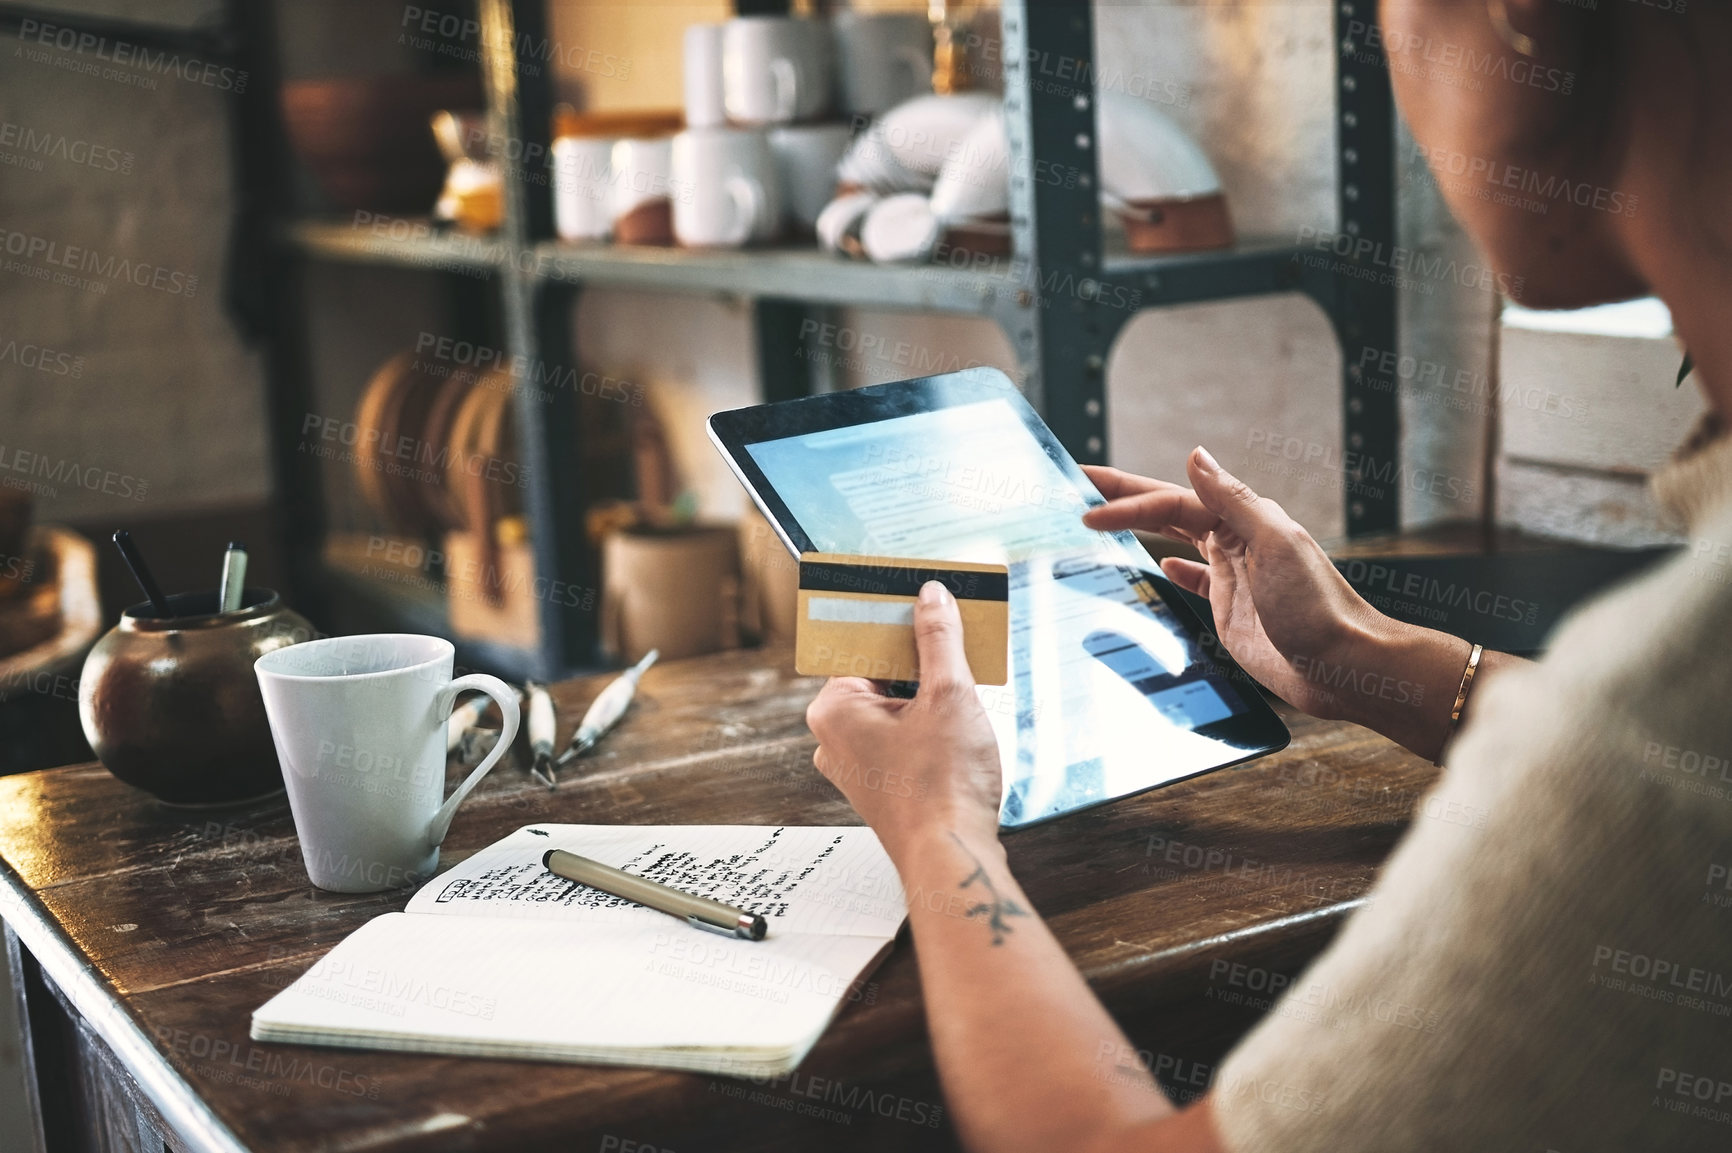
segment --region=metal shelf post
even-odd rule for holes
[[[1394,378],[1367,366],[1387,362],[1398,349],[1396,195],[1394,169],[1395,116],[1387,62],[1381,49],[1354,39],[1354,23],[1376,24],[1374,0],[1338,0],[1333,13],[1336,45],[1337,177],[1340,229],[1328,258],[1336,264],[1333,316],[1343,362],[1343,475],[1346,521],[1349,537],[1393,532],[1399,528],[1401,480],[1399,395]],[[1343,259],[1335,254],[1345,247],[1351,255]]]
[[[548,165],[535,159],[551,155],[552,85],[546,69],[529,76],[519,66],[519,45],[546,43],[546,0],[480,0],[484,73],[488,97],[488,127],[495,140],[506,143],[505,153],[525,158],[504,163],[506,208],[502,236],[507,265],[499,270],[507,348],[516,366],[562,366],[573,357],[570,326],[573,291],[536,273],[535,245],[554,236]],[[540,642],[537,663],[541,676],[550,679],[592,666],[597,662],[597,611],[572,607],[568,590],[596,588],[596,568],[588,542],[578,434],[578,396],[575,383],[554,385],[543,402],[537,388],[519,388],[513,405],[523,463],[530,478],[526,501],[534,563]],[[575,375],[547,373],[549,379],[576,381]]]
[[[1085,463],[1104,463],[1107,453],[1104,371],[1117,325],[1101,315],[1102,251],[1099,223],[1096,100],[1093,78],[1093,25],[1090,5],[1004,0],[1004,112],[1010,148],[1010,195],[1014,251],[1023,281],[1007,329],[1024,365],[1024,391],[1072,455]],[[1053,76],[1077,76],[1076,84],[1055,82]]]

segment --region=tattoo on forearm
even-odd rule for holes
[[[1004,919],[1013,916],[1029,916],[1028,911],[1019,906],[1013,899],[1001,897],[992,879],[979,859],[952,832],[951,837],[976,865],[975,871],[960,883],[959,888],[966,889],[978,881],[987,892],[991,899],[976,903],[968,907],[965,914],[969,920],[984,915],[992,932],[992,946],[999,946],[1013,928]]]

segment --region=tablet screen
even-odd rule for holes
[[[1102,535],[1084,527],[1079,518],[1089,502],[1039,446],[1007,400],[991,400],[747,445],[747,450],[795,514],[817,551],[857,553],[1004,564],[1036,555],[1093,549]]]
[[[1003,824],[1018,825],[1206,770],[1236,759],[1236,747],[1221,724],[1250,707],[1241,692],[1201,651],[1162,596],[1164,579],[1133,535],[1099,533],[1081,525],[1081,512],[1102,499],[1084,479],[1066,474],[1006,399],[997,398],[747,444],[746,450],[817,551],[1008,564],[1011,583],[1011,683],[978,689],[997,734],[1006,771]]]

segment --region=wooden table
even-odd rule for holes
[[[47,1148],[152,1150],[658,1150],[954,1148],[932,1067],[912,946],[905,937],[792,1078],[762,1083],[688,1074],[257,1044],[248,1039],[249,1013],[370,917],[405,906],[406,892],[342,897],[308,885],[285,801],[200,813],[169,810],[89,764],[0,779],[0,914],[27,1023],[25,1042]],[[1175,1093],[1195,1096],[1221,1055],[1265,1009],[1272,975],[1294,973],[1324,945],[1367,888],[1436,770],[1365,730],[1287,714],[1293,745],[1274,756],[1009,836],[1011,865],[1073,959]],[[527,822],[856,824],[849,805],[814,771],[803,711],[818,682],[791,676],[787,654],[741,652],[660,666],[647,675],[630,720],[552,794],[509,765],[498,768],[456,816],[442,863],[451,864]],[[563,725],[570,725],[604,681],[588,678],[555,687]]]

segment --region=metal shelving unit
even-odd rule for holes
[[[1284,292],[1306,293],[1329,315],[1343,352],[1343,435],[1349,456],[1346,512],[1349,534],[1361,537],[1398,528],[1398,487],[1363,485],[1356,461],[1397,467],[1398,425],[1396,382],[1360,373],[1362,348],[1396,349],[1396,290],[1354,257],[1333,257],[1323,268],[1302,258],[1308,250],[1283,240],[1248,240],[1225,252],[1151,258],[1102,250],[1094,94],[1035,82],[1024,64],[1035,44],[1043,57],[1075,60],[1075,75],[1092,75],[1094,20],[1089,6],[1048,0],[1002,0],[1005,102],[1010,151],[1013,259],[985,268],[879,266],[847,261],[808,249],[704,253],[565,245],[554,239],[549,189],[515,165],[506,167],[506,218],[497,236],[481,239],[407,229],[400,240],[345,224],[277,220],[267,228],[274,254],[266,262],[283,301],[274,330],[279,485],[295,494],[289,556],[318,557],[317,470],[296,455],[282,416],[308,410],[300,340],[300,263],[309,260],[352,261],[480,277],[498,295],[507,352],[530,363],[563,364],[572,359],[571,314],[585,286],[726,295],[754,300],[761,388],[767,401],[812,391],[814,362],[799,355],[802,321],[842,305],[992,317],[1010,337],[1024,391],[1078,460],[1102,463],[1109,454],[1104,372],[1115,339],[1134,315],[1147,308]],[[1395,240],[1394,108],[1383,58],[1347,36],[1359,4],[1375,19],[1371,0],[1338,0],[1335,10],[1338,199],[1341,233],[1389,249]],[[525,466],[537,480],[526,495],[538,577],[579,585],[595,583],[597,567],[585,536],[586,496],[572,436],[578,397],[563,388],[546,404],[514,405]],[[552,91],[547,69],[520,70],[511,46],[547,36],[547,0],[478,0],[490,132],[533,155],[550,146]],[[595,665],[596,616],[547,602],[540,609],[541,642],[536,652],[482,654],[503,671],[552,677]],[[1064,184],[1034,179],[1037,159],[1076,168],[1078,180]],[[437,629],[423,605],[400,620]],[[282,167],[258,160],[258,172],[280,181]],[[311,560],[308,582],[332,586]]]

